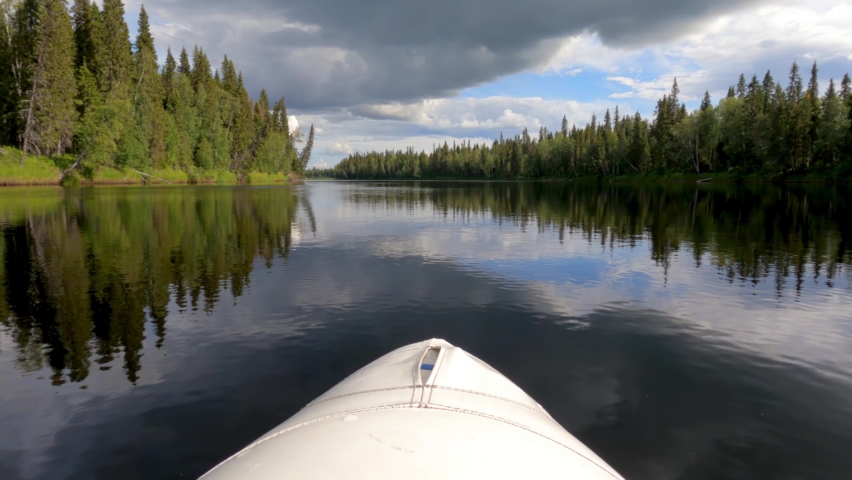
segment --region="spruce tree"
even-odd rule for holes
[[[737,84],[736,91],[736,97],[739,99],[743,99],[746,94],[746,82],[744,74],[741,73]]]
[[[10,39],[11,43],[12,62],[11,67],[16,84],[18,98],[23,98],[30,87],[37,58],[37,39],[39,34],[41,6],[39,0],[24,0],[18,4],[15,14],[13,33]]]
[[[61,155],[72,146],[74,126],[78,115],[75,104],[77,92],[74,70],[75,49],[74,44],[74,34],[70,18],[62,0],[44,0],[41,19],[41,30],[39,38],[41,62],[37,67],[37,77],[33,106],[40,150],[46,154]]]
[[[705,91],[705,92],[704,96],[700,105],[700,109],[701,111],[705,111],[712,106],[711,99],[709,92],[710,91]]]
[[[171,98],[174,87],[174,83],[176,79],[177,69],[177,64],[172,54],[170,47],[168,46],[166,60],[162,70],[161,79],[163,90],[163,98],[164,108],[168,103],[169,99]]]
[[[183,47],[180,54],[179,61],[178,72],[184,75],[189,75],[191,71],[191,65],[190,60],[185,47]]]
[[[314,128],[313,123],[310,128],[308,136],[305,147],[303,149],[299,158],[299,167],[297,171],[300,175],[303,175],[306,169],[311,157],[314,139]]]
[[[265,89],[262,89],[258,100],[255,105],[255,117],[257,122],[261,124],[266,122],[270,110],[269,99],[268,95]]]
[[[17,119],[14,113],[17,109],[17,101],[18,97],[15,86],[15,81],[12,69],[13,61],[11,46],[13,35],[13,10],[5,10],[12,4],[1,3],[3,8],[0,12],[0,145],[15,143],[14,139],[17,128]]]
[[[194,48],[192,58],[192,68],[190,74],[193,87],[197,90],[202,88],[206,88],[211,79],[211,66],[209,60],[203,50],[203,49],[196,45]],[[183,62],[183,57],[180,61]]]
[[[829,87],[822,102],[821,120],[818,129],[816,146],[819,154],[831,165],[835,165],[838,161],[838,156],[844,144],[844,136],[849,128],[847,115],[842,100],[837,94],[833,78],[829,83]]]
[[[563,136],[567,137],[568,135],[568,124],[567,117],[563,116],[561,127],[561,131],[563,135]]]
[[[790,161],[790,166],[795,169],[799,167],[805,155],[805,138],[807,134],[809,119],[809,113],[803,100],[804,94],[803,86],[801,77],[797,63],[794,61],[790,71],[789,82],[786,93],[788,120],[787,133],[788,131]]]
[[[847,72],[843,78],[841,82],[840,98],[846,103],[852,95],[852,80]]]
[[[129,97],[131,90],[131,83],[134,76],[133,57],[129,35],[129,31],[124,19],[125,9],[122,0],[104,0],[102,13],[103,21],[101,44],[98,50],[97,73],[99,77],[99,84],[104,91],[119,99],[124,99]]]
[[[650,149],[648,144],[647,133],[640,115],[638,111],[634,114],[633,127],[633,131],[631,132],[630,141],[628,152],[629,162],[633,168],[639,171],[647,171],[648,161],[650,157]]]
[[[102,34],[101,30],[102,24],[102,20],[96,6],[90,3],[89,0],[75,0],[71,10],[73,18],[75,49],[75,67],[79,68],[85,63],[91,66],[96,65],[97,55]]]
[[[3,62],[3,71],[0,75],[0,105],[3,109],[2,124],[3,143],[18,143],[24,126],[19,110],[27,108],[24,102],[29,100],[33,70],[36,59],[36,44],[39,25],[39,17],[40,5],[38,0],[25,0],[18,2],[1,2],[4,46],[0,48],[0,58]]]
[[[138,147],[126,154],[135,157],[129,163],[142,166],[150,163],[155,167],[160,166],[165,162],[166,148],[165,141],[166,137],[167,123],[163,107],[164,93],[163,85],[158,73],[158,62],[153,39],[151,34],[148,16],[143,4],[140,11],[134,56],[135,67],[133,100],[135,123],[135,141],[131,144]]]
[[[769,70],[767,70],[766,74],[765,74],[761,85],[763,94],[764,101],[766,102],[764,106],[764,112],[768,107],[769,101],[773,94],[775,89],[775,83],[773,78]]]

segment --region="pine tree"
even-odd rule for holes
[[[568,135],[568,125],[567,116],[563,116],[561,127],[561,131],[563,135],[563,136],[567,137]]]

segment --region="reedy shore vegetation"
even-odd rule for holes
[[[715,106],[706,92],[698,109],[690,112],[680,98],[680,91],[675,78],[671,91],[657,102],[653,118],[647,119],[638,114],[621,116],[617,106],[600,120],[594,115],[584,127],[570,126],[564,116],[560,130],[552,131],[542,125],[537,136],[526,131],[512,138],[501,137],[490,145],[457,144],[437,146],[429,153],[414,150],[354,153],[331,169],[308,170],[307,177],[349,179],[510,179],[639,176],[657,178],[661,176],[687,174],[737,179],[749,176],[761,180],[812,179],[852,181],[852,81],[847,73],[838,86],[832,78],[824,94],[820,94],[817,64],[813,63],[808,84],[804,84],[798,65],[793,62],[786,85],[776,81],[768,70],[761,82],[755,74],[749,82],[744,75]]]
[[[137,35],[133,43],[124,19],[125,8],[121,0],[104,0],[101,7],[89,0],[74,0],[69,10],[64,0],[0,0],[0,145],[15,146],[0,153],[0,184],[56,183],[60,181],[85,181],[110,184],[115,177],[142,182],[140,173],[177,171],[171,179],[182,182],[245,181],[253,176],[283,180],[291,173],[301,176],[309,160],[313,137],[313,126],[305,139],[300,129],[290,129],[284,98],[272,102],[264,89],[255,101],[247,92],[242,75],[227,55],[215,73],[202,47],[195,46],[190,55],[184,47],[175,58],[169,47],[163,66],[159,63],[144,6],[140,9]],[[9,151],[15,151],[20,169],[15,171]],[[306,143],[301,152],[296,149],[300,142]]]

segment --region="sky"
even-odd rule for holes
[[[706,90],[717,103],[742,72],[762,79],[767,70],[785,86],[792,61],[798,61],[806,81],[813,62],[819,63],[821,89],[852,70],[852,3],[834,0],[713,0],[532,0],[525,2],[505,0],[240,0],[149,0],[145,2],[161,63],[167,48],[202,46],[215,66],[226,53],[243,74],[250,94],[256,98],[264,87],[273,99],[286,96],[288,111],[305,131],[311,123],[317,130],[310,167],[330,167],[352,152],[393,149],[431,150],[433,145],[465,140],[487,144],[500,135],[513,136],[527,128],[536,133],[541,126],[558,131],[563,116],[580,126],[618,106],[620,114],[652,115],[656,100],[668,91],[677,77],[682,99],[694,109]],[[126,2],[128,24],[134,35],[141,1]]]

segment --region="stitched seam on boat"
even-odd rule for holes
[[[476,391],[469,390],[446,386],[433,385],[432,388],[471,394],[482,396],[503,401],[526,408],[532,411],[542,413],[547,413],[540,409],[527,404],[499,396]],[[350,397],[362,394],[372,393],[397,390],[412,389],[416,389],[418,386],[403,386],[401,387],[391,387],[378,389],[374,389],[344,394],[310,403],[305,408],[311,407],[317,405],[334,400]]]
[[[619,477],[611,472],[595,461],[587,457],[583,454],[572,448],[542,433],[536,431],[524,425],[496,416],[479,412],[457,408],[458,407],[445,406],[437,404],[431,404],[425,408],[440,410],[449,411],[483,417],[497,421],[519,428],[523,429],[529,432],[551,441],[567,449],[589,462],[593,464],[614,478],[618,479]]]
[[[503,397],[499,396],[476,391],[462,389],[453,387],[435,385],[431,388],[436,389],[440,389],[458,392],[478,395],[486,397],[503,401],[526,408],[532,411],[539,413],[543,413],[543,411],[524,403],[513,400]]]
[[[343,398],[354,396],[362,394],[396,390],[413,389],[417,387],[416,385],[414,386],[409,386],[391,387],[375,389],[367,390],[345,394],[340,395],[317,401],[307,404],[305,408],[321,404],[330,401],[338,399]]]

